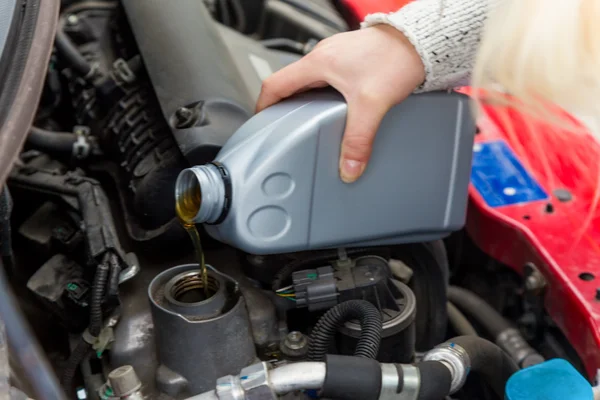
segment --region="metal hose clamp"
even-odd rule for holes
[[[464,384],[467,378],[471,365],[469,356],[465,349],[455,343],[449,342],[438,346],[424,355],[423,361],[436,361],[440,362],[450,370],[452,379],[451,384],[450,394],[452,394],[459,390]]]

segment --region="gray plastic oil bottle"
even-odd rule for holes
[[[439,239],[462,227],[465,221],[468,187],[475,127],[470,111],[467,97],[456,93],[441,92],[413,95],[386,114],[376,137],[370,162],[362,177],[353,184],[342,183],[339,176],[340,146],[346,120],[347,104],[336,91],[320,91],[303,94],[275,105],[254,116],[232,136],[218,154],[214,163],[192,167],[181,172],[176,183],[176,200],[196,214],[195,222],[204,224],[209,234],[216,239],[252,254],[270,254],[326,248],[394,244]]]

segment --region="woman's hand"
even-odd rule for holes
[[[340,164],[340,177],[345,182],[352,182],[359,178],[365,169],[370,156],[374,139],[381,121],[390,108],[403,100],[425,80],[424,66],[415,49],[401,32],[391,26],[379,25],[369,28],[335,35],[320,42],[314,50],[300,60],[277,72],[264,81],[261,93],[257,104],[257,112],[295,93],[313,88],[332,86],[344,96],[348,104],[347,122],[342,145]]]

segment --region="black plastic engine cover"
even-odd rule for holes
[[[165,1],[161,0],[124,0],[123,5],[164,116],[171,128],[181,151],[188,161],[193,164],[204,163],[211,160],[226,141],[253,113],[254,105],[263,79],[274,71],[293,61],[297,57],[281,52],[269,51],[258,43],[216,23],[202,1],[194,0]]]

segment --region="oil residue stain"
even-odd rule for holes
[[[193,245],[200,269],[203,287],[206,297],[209,298],[208,278],[204,255],[199,233],[193,220],[201,206],[201,194],[200,189],[197,185],[196,187],[183,194],[176,202],[176,213],[180,222],[192,240]]]

